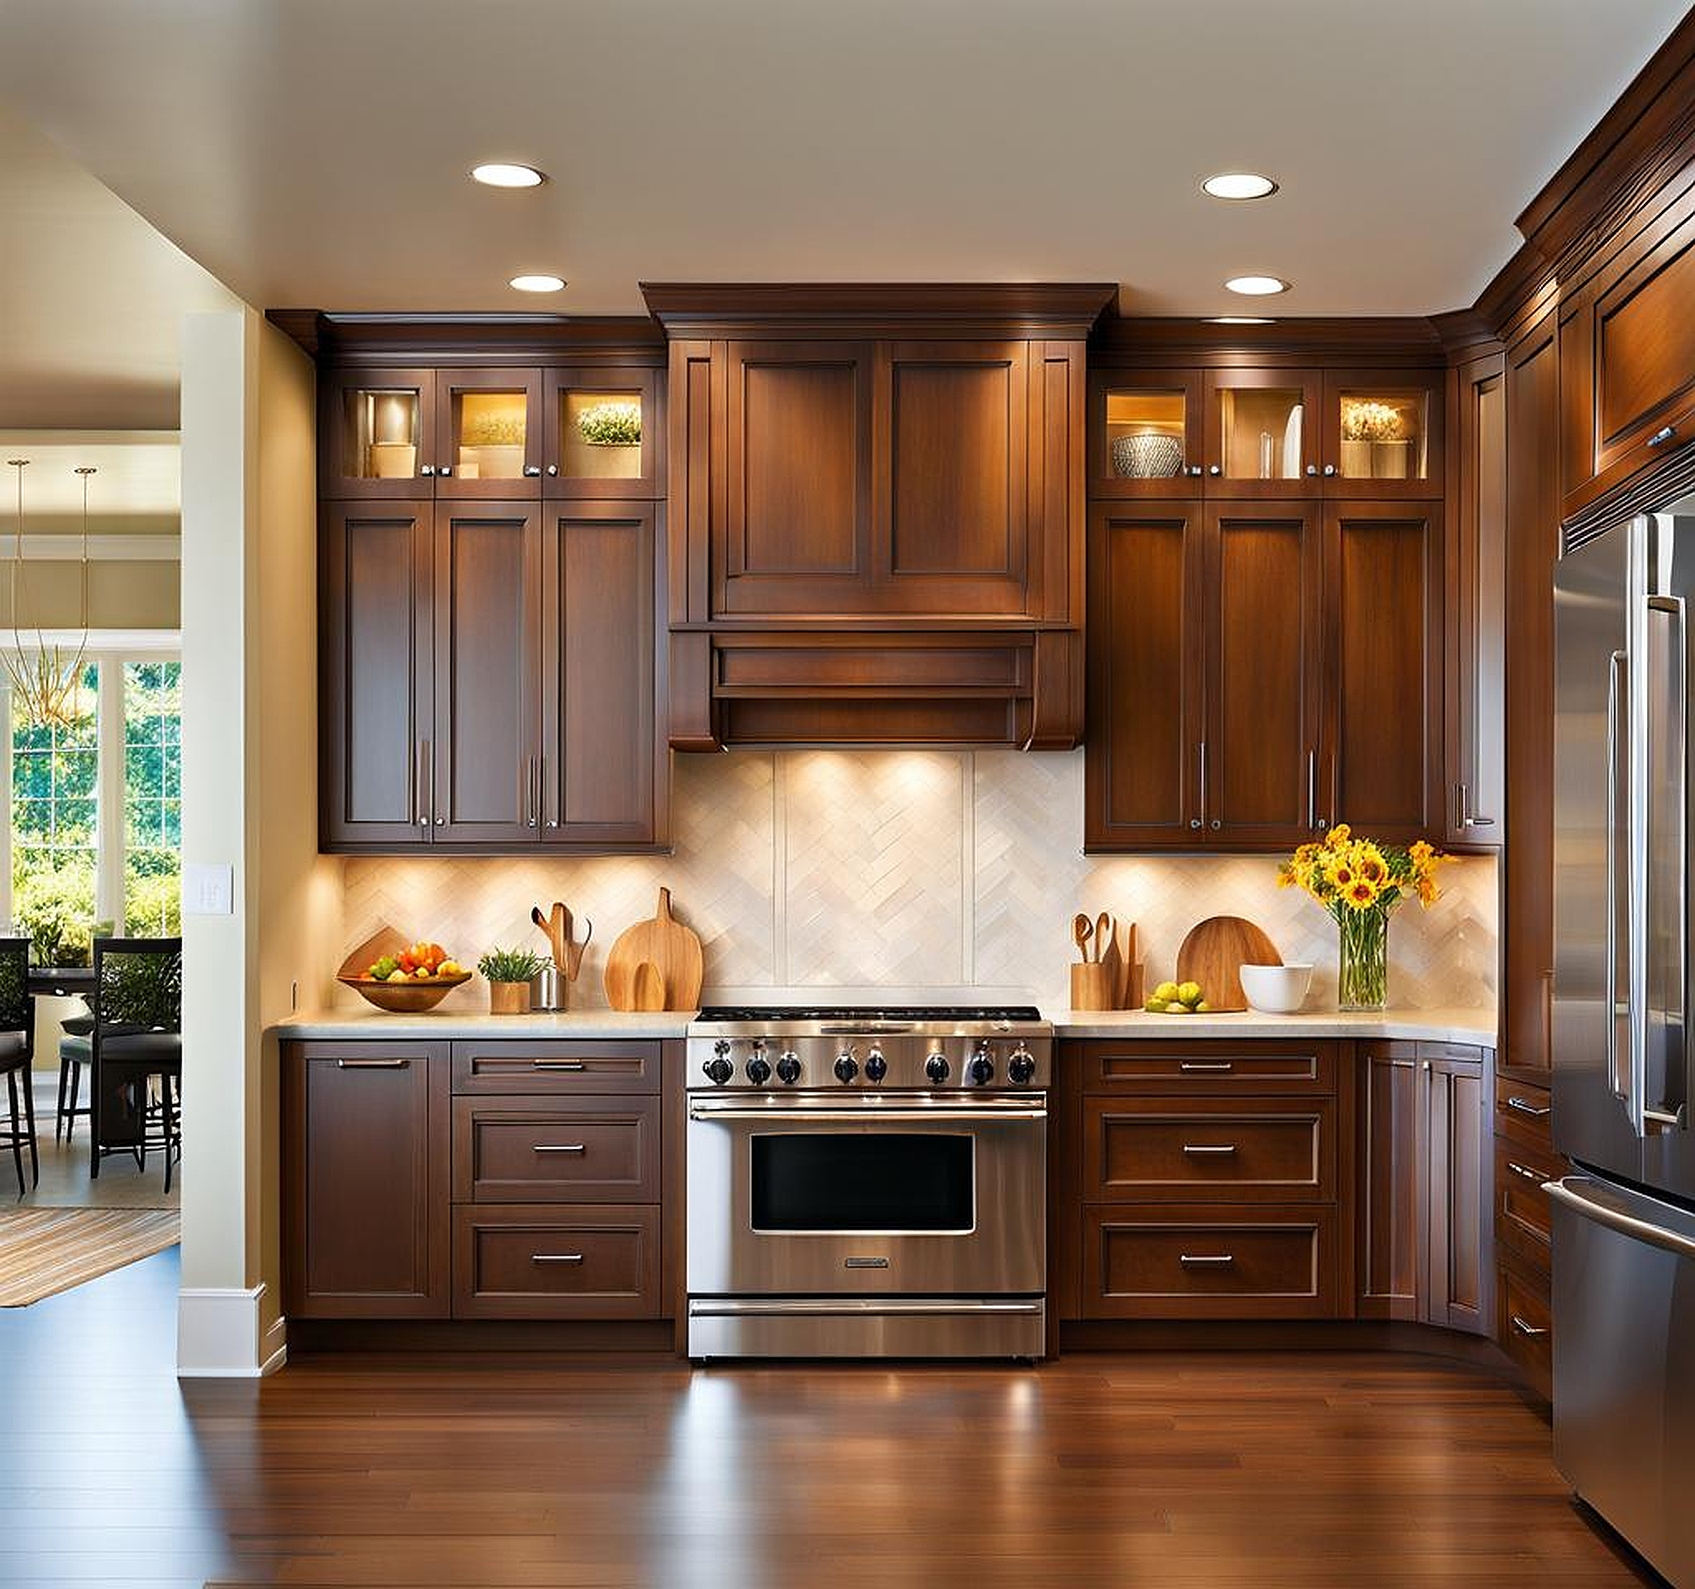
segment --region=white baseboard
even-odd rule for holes
[[[266,1288],[263,1283],[251,1288],[183,1288],[179,1293],[177,1371],[180,1378],[219,1377],[260,1377],[281,1367],[286,1358],[286,1322],[280,1319],[262,1332],[260,1328],[261,1304]]]

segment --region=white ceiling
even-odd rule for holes
[[[178,422],[180,321],[190,312],[231,307],[235,298],[90,174],[16,116],[0,107],[0,428],[174,429]]]
[[[15,457],[29,460],[23,472],[23,505],[27,534],[78,536],[82,525],[82,481],[74,470],[85,465],[98,471],[89,479],[88,526],[91,535],[180,535],[180,437],[176,431],[7,431],[0,431],[0,537],[12,534],[16,526],[17,473],[6,464]]]
[[[638,280],[1119,280],[1129,312],[1241,312],[1218,283],[1238,271],[1270,271],[1297,284],[1278,310],[1291,314],[1431,312],[1467,304],[1516,246],[1512,217],[1595,122],[1684,12],[1680,0],[801,0],[7,0],[0,93],[217,277],[259,306],[607,312],[639,309]],[[1270,171],[1285,187],[1273,201],[1230,207],[1197,194],[1203,174],[1242,166]],[[461,174],[474,161],[506,157],[538,162],[555,180],[537,193],[475,190]],[[504,285],[519,270],[558,271],[572,284],[556,298],[525,298]]]

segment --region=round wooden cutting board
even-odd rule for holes
[[[1202,987],[1204,997],[1214,1011],[1243,1011],[1248,1007],[1238,974],[1241,965],[1282,965],[1279,951],[1264,931],[1244,917],[1222,916],[1206,919],[1194,927],[1185,938],[1177,955],[1175,981],[1194,981]]]

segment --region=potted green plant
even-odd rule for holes
[[[485,953],[478,962],[478,970],[489,983],[491,1015],[519,1015],[529,1013],[531,1006],[531,984],[544,968],[546,962],[532,951],[517,949],[502,949],[497,947]]]
[[[572,471],[588,478],[634,478],[640,475],[640,450],[642,439],[642,411],[640,402],[632,399],[615,399],[593,403],[581,409],[577,416],[577,429],[585,450],[578,453]]]

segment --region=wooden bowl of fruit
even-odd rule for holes
[[[374,954],[362,971],[345,967],[337,979],[378,1008],[391,1013],[413,1014],[428,1011],[440,1003],[453,989],[472,979],[472,972],[454,961],[437,943],[423,942]]]

